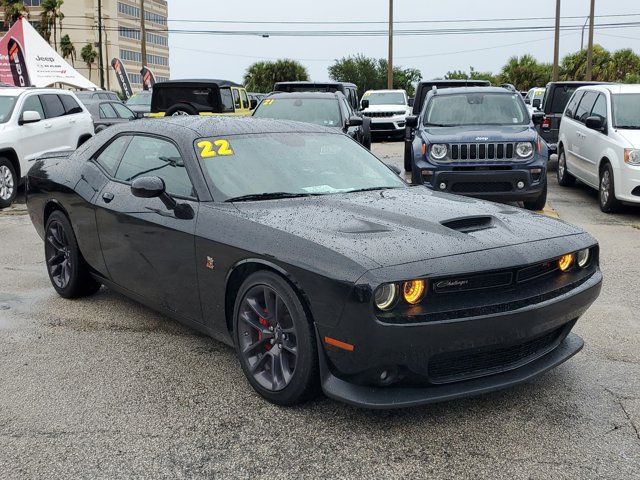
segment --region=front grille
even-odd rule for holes
[[[532,361],[547,353],[556,346],[564,333],[565,326],[523,343],[499,348],[495,346],[454,352],[448,352],[434,355],[429,361],[428,374],[431,381],[435,383],[445,383],[494,374],[515,368]]]
[[[467,143],[463,144],[450,144],[450,156],[451,160],[458,161],[481,160],[510,160],[514,158],[515,143]]]
[[[452,185],[451,191],[457,193],[494,193],[509,192],[513,190],[513,185],[509,182],[457,182]]]
[[[371,123],[371,130],[394,130],[395,128],[394,124],[392,123]]]
[[[364,115],[368,117],[373,117],[377,118],[390,117],[398,115],[403,115],[406,113],[403,111],[394,111],[392,112],[363,112]]]

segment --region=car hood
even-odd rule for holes
[[[424,138],[427,143],[462,143],[485,142],[505,142],[528,141],[535,141],[537,135],[534,129],[528,125],[521,125],[513,126],[508,125],[504,126],[480,126],[432,127],[423,127],[423,134],[426,134]]]
[[[640,130],[628,129],[617,129],[617,133],[623,137],[632,147],[637,149],[640,148]]]
[[[269,201],[241,202],[235,204],[242,216],[261,225],[301,238],[348,257],[370,269],[520,244],[582,233],[581,229],[558,220],[506,205],[432,191],[422,186],[407,188]]]
[[[411,108],[405,105],[404,105],[371,105],[362,111],[365,113],[372,112],[390,112],[401,111],[406,112]]]

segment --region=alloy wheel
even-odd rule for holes
[[[0,167],[0,199],[5,201],[10,199],[13,194],[15,186],[13,176],[11,171],[5,164]]]
[[[564,177],[566,167],[564,154],[561,154],[559,158],[558,165],[558,175],[560,179],[563,179]]]
[[[190,116],[188,115],[190,114],[185,111],[181,110],[177,110],[171,115],[174,116]]]
[[[608,169],[605,169],[602,175],[600,186],[600,193],[601,191],[600,197],[601,203],[603,206],[607,204],[610,196],[611,180],[610,174]]]
[[[281,297],[271,287],[264,285],[258,285],[251,288],[244,297],[238,313],[238,335],[239,351],[248,368],[249,372],[258,383],[264,388],[271,391],[279,391],[285,388],[291,381],[295,372],[297,356],[297,337],[295,325],[289,309]]]
[[[52,279],[56,286],[62,289],[66,288],[71,280],[72,268],[72,260],[70,244],[62,224],[56,220],[50,223],[46,236],[45,249],[48,270]]]

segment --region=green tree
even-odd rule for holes
[[[0,7],[4,15],[4,25],[8,28],[20,18],[21,16],[28,17],[28,12],[24,5],[23,0],[0,0]]]
[[[528,54],[520,57],[516,56],[511,57],[503,68],[500,74],[500,83],[511,83],[519,90],[524,91],[536,86],[546,85],[551,79],[552,67],[548,64],[539,64],[534,57]]]
[[[330,78],[336,81],[349,82],[356,84],[360,93],[373,89],[385,89],[387,86],[387,66],[388,64],[386,59],[375,59],[359,54],[354,56],[345,57],[339,60],[329,67],[328,72]],[[406,89],[408,96],[413,96],[415,89],[415,85],[422,77],[421,73],[418,69],[412,68],[403,68],[399,66],[395,66],[393,70],[393,88]]]
[[[64,59],[70,58],[73,66],[76,58],[76,50],[74,44],[72,43],[68,34],[66,34],[61,38],[60,45],[60,51]]]
[[[461,70],[448,71],[444,78],[447,79],[459,79],[464,80],[468,79],[475,80],[487,80],[495,85],[502,83],[499,77],[490,72],[480,72],[475,70],[474,67],[470,67],[469,73]]]
[[[274,83],[281,81],[296,81],[309,79],[308,73],[305,67],[295,60],[283,59],[275,61],[265,61],[257,62],[249,66],[244,76],[244,85],[247,90],[253,92],[267,93],[273,90]]]
[[[51,35],[53,32],[53,45],[56,50],[58,45],[57,39],[58,25],[61,33],[62,31],[62,21],[65,15],[60,11],[65,0],[42,0],[41,6],[40,23],[40,33],[47,42],[51,44]]]
[[[95,49],[91,43],[87,43],[81,50],[81,57],[87,66],[89,71],[89,80],[91,80],[92,65],[96,60],[98,53]]]

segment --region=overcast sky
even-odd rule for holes
[[[169,40],[171,51],[170,65],[172,78],[220,78],[241,81],[246,68],[255,61],[268,59],[289,58],[300,60],[307,68],[312,80],[328,79],[327,68],[335,59],[359,53],[374,57],[387,57],[387,37],[306,37],[302,38],[227,36],[204,34],[193,35],[170,33]],[[245,0],[241,1],[199,0],[169,0],[169,29],[214,30],[376,30],[387,29],[385,24],[337,25],[279,25],[196,23],[202,21],[387,21],[388,0]],[[443,76],[448,70],[468,70],[471,65],[478,71],[499,71],[509,56],[530,53],[540,60],[551,62],[553,58],[553,32],[534,32],[465,34],[429,36],[396,36],[394,40],[394,64],[421,69],[424,79]],[[551,17],[555,15],[555,0],[520,1],[486,0],[394,0],[395,21],[412,20],[450,20]],[[617,17],[597,18],[596,23],[640,22],[640,2],[636,0],[596,0],[596,15],[626,15]],[[608,49],[632,48],[640,53],[640,26],[595,31],[595,41]],[[521,21],[410,24],[396,23],[395,29],[425,29],[554,25],[552,20],[527,20]],[[590,0],[562,0],[562,16],[580,16],[587,19]],[[581,35],[579,31],[562,33],[560,55],[580,49]],[[575,18],[562,20],[563,25],[582,25],[585,20]]]

